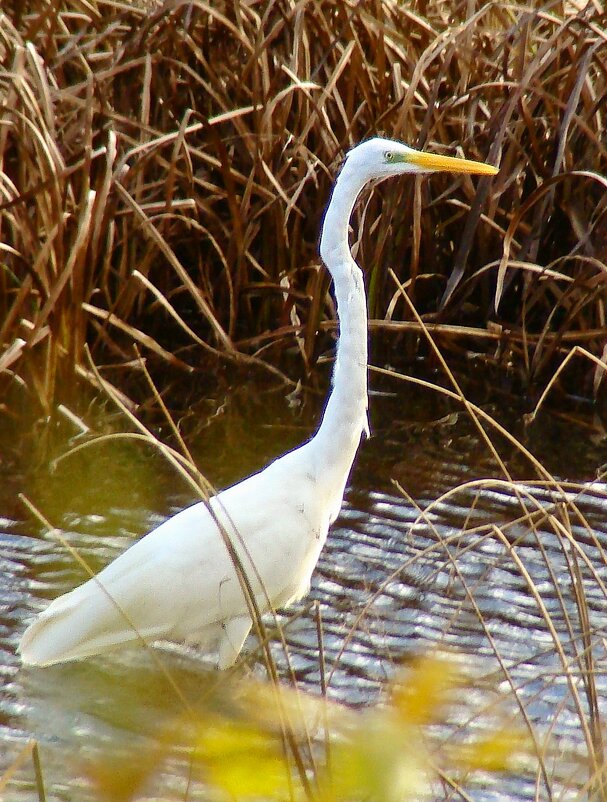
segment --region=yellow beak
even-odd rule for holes
[[[494,166],[481,162],[459,158],[446,156],[419,151],[407,154],[407,161],[430,171],[446,171],[454,173],[480,174],[485,175],[493,175],[497,174],[499,170]]]

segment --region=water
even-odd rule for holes
[[[318,693],[321,680],[319,623],[328,696],[354,706],[378,703],[400,663],[432,649],[449,650],[476,684],[440,730],[447,740],[463,726],[467,731],[480,730],[497,717],[521,725],[523,710],[545,755],[544,769],[554,797],[575,799],[586,778],[583,723],[588,717],[589,698],[580,665],[593,672],[601,716],[607,715],[606,484],[591,479],[607,456],[607,449],[584,431],[547,416],[530,431],[527,445],[558,475],[574,483],[562,491],[522,482],[515,491],[505,482],[471,422],[433,397],[408,395],[372,399],[375,436],[363,448],[347,492],[345,504],[315,571],[311,595],[280,617],[288,645],[290,665],[302,688]],[[138,536],[193,499],[158,455],[137,443],[114,440],[74,454],[49,472],[49,450],[35,451],[40,438],[4,432],[0,550],[0,773],[9,767],[31,737],[38,739],[48,800],[96,799],[91,768],[102,754],[118,774],[164,743],[183,707],[158,664],[167,667],[180,692],[202,716],[229,704],[229,687],[193,652],[177,646],[148,652],[131,649],[93,660],[43,670],[22,668],[14,650],[26,623],[47,601],[86,578],[67,550],[27,516],[16,495],[24,492],[96,570],[123,551]],[[218,392],[191,416],[197,461],[219,487],[237,480],[309,435],[318,410],[314,402],[299,410],[278,394],[248,387]],[[532,760],[525,770],[509,776],[484,776],[466,789],[475,800],[518,799],[547,798],[546,781]],[[185,745],[171,737],[173,746],[147,790],[168,799],[201,798],[202,777],[190,775]],[[28,759],[10,782],[10,800],[32,799],[35,775]],[[83,439],[64,422],[53,435],[50,453],[61,453]],[[501,442],[500,451],[517,476],[533,476],[515,450]],[[583,662],[584,630],[591,633],[593,665]],[[288,663],[278,643],[273,646],[276,659],[285,676]],[[16,458],[21,446],[29,449],[30,460]],[[252,664],[253,674],[263,674],[260,661]]]

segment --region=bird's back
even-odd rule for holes
[[[316,471],[305,445],[270,464],[267,468],[212,498],[207,506],[203,501],[181,511],[141,539],[89,581],[54,601],[26,631],[19,646],[24,662],[43,665],[95,655],[117,646],[142,639],[148,642],[161,639],[187,640],[212,647],[214,641],[220,640],[228,622],[248,616],[247,603],[223,537],[230,537],[261,608],[280,607],[305,593],[329,527],[331,500],[318,484]]]

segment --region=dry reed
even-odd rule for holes
[[[284,347],[296,341],[307,372],[327,342],[317,333],[334,312],[317,256],[317,235],[332,176],[345,149],[378,132],[415,144],[500,163],[501,175],[491,182],[434,177],[431,182],[398,182],[372,195],[360,209],[359,256],[368,273],[370,310],[378,327],[387,316],[392,329],[412,322],[386,272],[390,266],[425,319],[445,326],[442,345],[473,350],[489,366],[506,367],[525,388],[546,380],[577,343],[600,359],[604,345],[605,203],[603,120],[605,34],[594,6],[489,4],[474,12],[469,5],[311,2],[122,4],[108,1],[30,2],[4,5],[0,20],[0,240],[2,249],[0,367],[48,413],[58,396],[57,387],[83,363],[84,344],[89,343],[98,362],[129,364],[134,340],[152,360],[194,371],[208,353],[238,361],[256,355],[275,366]]]
[[[597,361],[584,389],[590,395],[600,392],[605,331],[606,222],[605,26],[596,4],[467,4],[267,0],[257,3],[172,0],[161,4],[30,0],[3,4],[0,17],[0,357],[3,387],[14,386],[47,415],[54,410],[73,374],[99,380],[84,358],[89,347],[96,362],[142,370],[133,343],[154,363],[193,373],[206,358],[265,362],[275,370],[285,349],[296,342],[304,373],[311,371],[333,327],[334,310],[317,254],[318,231],[332,178],[345,150],[365,137],[380,133],[412,144],[500,164],[500,175],[492,181],[436,177],[428,182],[396,182],[366,196],[356,213],[358,257],[367,270],[372,328],[408,336],[409,352],[427,347],[420,335],[427,323],[444,351],[471,352],[487,366],[509,371],[517,388],[552,387],[560,365],[565,380],[578,353]],[[597,633],[590,623],[584,588],[603,581],[574,539],[572,523],[585,527],[572,490],[545,476],[554,504],[540,508],[529,488],[507,485],[520,507],[520,518],[490,530],[466,530],[466,537],[502,542],[551,629],[541,592],[527,574],[508,529],[523,522],[541,550],[537,520],[547,523],[568,556],[577,614],[569,632],[550,631],[584,738],[590,789],[596,799],[605,799],[603,724],[596,695]],[[538,748],[538,773],[549,792],[552,784],[536,729],[528,724]],[[437,536],[437,547],[458,572],[453,548]],[[517,699],[524,689],[506,667],[503,674]],[[469,608],[476,611],[474,589],[469,589]]]

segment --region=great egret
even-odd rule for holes
[[[407,173],[417,174],[441,171],[493,175],[498,169],[483,163],[421,152],[395,141],[375,137],[350,150],[337,178],[323,224],[320,245],[321,256],[332,277],[341,325],[331,391],[319,428],[312,439],[268,465],[264,470],[217,494],[207,503],[199,502],[174,515],[136,543],[92,579],[52,602],[25,631],[19,647],[24,664],[48,665],[98,654],[124,644],[165,639],[195,643],[208,651],[218,649],[217,666],[224,669],[234,663],[253,624],[234,565],[218,526],[218,521],[231,540],[261,611],[285,606],[308,593],[311,576],[331,525],[339,513],[348,476],[360,441],[367,429],[367,313],[362,271],[352,258],[348,241],[348,227],[353,206],[362,188],[370,181]]]

